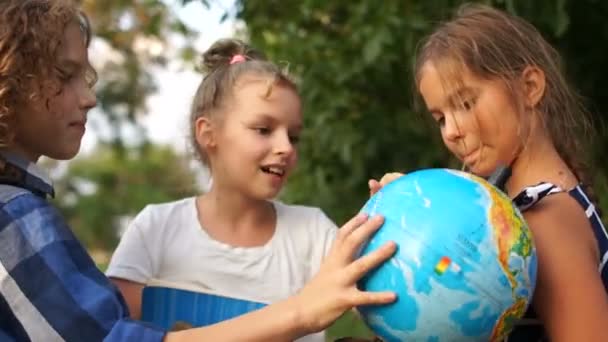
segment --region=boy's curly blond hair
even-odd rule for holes
[[[0,148],[10,145],[14,138],[14,131],[12,127],[15,121],[19,104],[43,96],[42,87],[47,82],[58,82],[58,72],[56,66],[56,57],[66,26],[72,23],[80,24],[87,47],[90,41],[91,31],[87,17],[80,11],[77,4],[70,0],[1,0],[0,5]]]

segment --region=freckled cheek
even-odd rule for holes
[[[500,135],[500,124],[496,117],[489,113],[485,113],[477,112],[471,125],[471,132],[473,132],[478,140],[483,143],[490,144],[496,137]]]

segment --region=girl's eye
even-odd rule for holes
[[[439,126],[442,127],[445,125],[445,117],[442,116],[442,117],[437,118],[436,121]]]
[[[462,101],[461,106],[461,108],[465,110],[465,111],[469,111],[472,109],[475,104],[475,99],[470,99]]]
[[[255,127],[254,130],[258,133],[262,135],[266,135],[270,134],[271,130],[267,127]]]
[[[445,116],[442,114],[436,113],[432,113],[431,115],[433,119],[438,125],[438,126],[442,127],[445,123]]]

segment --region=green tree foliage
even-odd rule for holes
[[[165,202],[190,196],[198,191],[195,176],[188,161],[168,147],[146,145],[139,149],[130,150],[121,156],[111,146],[102,145],[91,154],[75,160],[69,164],[65,176],[58,179],[55,185],[58,195],[56,203],[81,241],[91,250],[102,250],[111,252],[117,243],[119,229],[124,227],[124,218],[130,218],[144,208],[147,204]]]
[[[238,17],[246,22],[248,35],[253,45],[265,51],[274,61],[288,61],[292,73],[299,79],[305,107],[305,134],[301,142],[299,170],[292,178],[284,196],[287,200],[318,205],[325,209],[337,222],[342,222],[358,210],[367,198],[367,180],[392,170],[407,171],[420,168],[442,166],[459,167],[440,144],[438,131],[430,125],[422,108],[415,106],[412,76],[412,68],[417,44],[434,25],[453,11],[463,1],[355,1],[337,0],[331,1],[311,0],[286,2],[275,0],[250,0],[238,2]],[[606,70],[602,58],[608,54],[606,44],[597,44],[608,38],[608,25],[603,21],[608,9],[608,3],[590,0],[522,1],[483,1],[523,16],[534,23],[563,53],[568,72],[585,95],[589,95],[598,119],[608,110],[608,104],[602,95],[607,89],[604,81]],[[608,164],[598,158],[598,173],[601,177],[608,168]],[[606,190],[603,176],[599,181],[599,189]],[[606,143],[606,137],[602,136],[596,147]]]
[[[90,18],[95,36],[109,50],[102,56],[93,56],[94,60],[102,61],[98,71],[100,75],[96,90],[98,98],[98,108],[102,110],[112,127],[112,134],[109,141],[118,152],[124,152],[124,138],[121,132],[124,125],[131,125],[138,129],[136,121],[137,116],[144,115],[147,109],[145,103],[147,96],[156,91],[156,82],[151,71],[154,67],[164,67],[169,60],[185,61],[185,65],[193,61],[196,54],[192,45],[196,36],[170,9],[165,1],[157,0],[142,0],[126,1],[118,0],[108,1],[84,0],[81,5]],[[170,43],[170,37],[179,37],[184,46],[176,47]],[[140,137],[145,140],[147,136]]]

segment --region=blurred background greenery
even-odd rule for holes
[[[82,5],[91,18],[96,36],[95,41],[108,57],[91,56],[99,60],[98,111],[106,120],[104,134],[98,133],[98,141],[92,151],[67,164],[45,161],[54,173],[58,195],[56,201],[101,268],[105,267],[126,222],[148,203],[168,201],[197,193],[204,188],[204,173],[193,165],[188,154],[156,141],[142,130],[141,119],[150,110],[147,99],[159,90],[155,73],[178,61],[181,69],[195,70],[201,50],[194,44],[198,35],[211,33],[196,31],[176,14],[176,8],[193,8],[192,2],[200,2],[201,20],[210,20],[202,13],[218,7],[223,11],[215,20],[233,23],[234,35],[249,41],[275,61],[288,64],[290,71],[298,80],[305,109],[305,130],[300,147],[300,164],[281,197],[284,201],[319,206],[339,224],[354,214],[368,197],[367,180],[395,170],[406,172],[420,168],[443,166],[459,167],[441,145],[438,133],[413,104],[412,67],[417,42],[440,20],[464,1],[378,0],[237,0],[233,3],[209,0],[83,0]],[[607,79],[608,33],[608,2],[600,0],[489,0],[484,2],[520,15],[535,24],[563,55],[568,76],[587,99],[599,134],[590,150],[594,163],[595,186],[604,212],[608,211],[607,179],[608,161],[601,152],[608,140],[603,123],[608,112]],[[370,334],[353,315],[348,315],[329,330],[331,338],[347,335],[364,336]],[[186,117],[185,111],[167,113],[166,126],[175,125],[175,116]],[[173,48],[175,39],[180,41],[179,48]],[[188,13],[195,18],[199,13]]]

